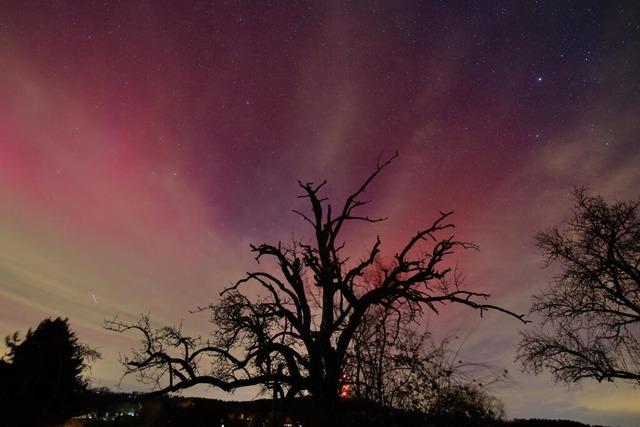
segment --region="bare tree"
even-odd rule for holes
[[[488,394],[490,387],[508,380],[507,371],[486,364],[463,361],[460,354],[463,344],[453,345],[457,337],[448,337],[438,342],[427,332],[417,333],[414,325],[407,321],[409,316],[394,308],[376,307],[363,321],[356,332],[345,371],[345,381],[341,395],[374,401],[384,406],[438,415],[458,415],[476,418],[493,419],[502,417],[503,411],[501,402]]]
[[[640,384],[640,219],[638,210],[640,201],[608,203],[600,197],[587,194],[583,188],[574,191],[575,203],[573,216],[563,229],[553,228],[537,235],[537,242],[547,258],[547,264],[559,264],[560,273],[548,289],[535,297],[531,312],[541,316],[541,326],[537,331],[524,333],[519,347],[518,358],[525,369],[538,373],[543,370],[549,370],[559,382],[578,382],[589,377],[598,381],[629,380]]]
[[[221,293],[221,301],[196,310],[209,312],[215,328],[209,339],[185,336],[179,327],[153,329],[146,315],[135,325],[117,320],[107,322],[106,328],[120,332],[136,330],[143,336],[143,347],[124,357],[125,374],[137,374],[142,381],[152,381],[159,393],[172,392],[200,384],[209,384],[228,391],[244,386],[259,385],[275,390],[281,395],[311,394],[326,402],[335,401],[339,394],[348,355],[358,328],[374,307],[397,307],[415,316],[427,309],[438,312],[439,307],[454,302],[480,311],[495,310],[522,320],[522,316],[485,302],[489,295],[463,288],[461,283],[449,278],[450,268],[444,262],[457,249],[476,248],[473,244],[456,240],[451,233],[454,226],[449,221],[452,212],[441,213],[432,224],[417,232],[394,257],[391,265],[372,283],[363,277],[379,255],[381,242],[378,236],[366,255],[360,261],[351,261],[344,254],[345,243],[340,240],[341,232],[350,223],[373,223],[384,220],[359,213],[368,202],[361,198],[373,180],[397,157],[397,153],[381,163],[338,209],[334,209],[319,193],[327,181],[318,184],[298,182],[304,197],[310,204],[310,212],[293,211],[311,226],[313,236],[310,243],[299,241],[287,246],[280,243],[250,246],[258,262],[268,259],[275,261],[275,269],[251,272]]]

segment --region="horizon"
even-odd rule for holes
[[[490,302],[521,314],[529,310],[532,295],[548,287],[557,267],[544,268],[543,254],[535,246],[535,233],[561,224],[571,216],[573,188],[584,187],[608,200],[638,200],[640,190],[640,6],[634,2],[400,2],[206,3],[61,1],[0,4],[0,92],[2,96],[0,142],[0,327],[3,336],[33,328],[46,317],[67,317],[80,340],[103,353],[88,375],[92,386],[115,388],[123,371],[116,358],[136,344],[138,337],[105,331],[103,322],[116,316],[128,322],[147,312],[157,325],[182,323],[189,333],[208,334],[208,316],[188,314],[200,304],[217,301],[219,291],[257,266],[248,245],[311,237],[309,227],[291,210],[307,208],[296,181],[328,182],[324,193],[336,206],[375,169],[377,161],[399,150],[400,156],[370,185],[366,215],[389,218],[382,223],[354,225],[345,230],[348,254],[359,260],[380,234],[383,259],[389,259],[417,230],[433,221],[440,211],[454,211],[455,237],[478,244],[480,250],[455,254],[470,289],[491,294]],[[550,375],[523,373],[514,359],[520,331],[528,327],[501,313],[485,313],[450,305],[425,317],[418,328],[429,328],[436,339],[456,336],[462,359],[509,370],[511,381],[490,391],[505,403],[507,418],[563,418],[594,424],[629,427],[640,424],[638,393],[631,383],[585,381],[578,385],[555,384]],[[239,390],[233,395],[201,387],[184,394],[248,400],[256,390]],[[122,385],[124,391],[146,389],[130,377]]]

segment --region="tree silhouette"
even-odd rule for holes
[[[480,419],[496,419],[502,416],[502,403],[488,394],[488,387],[507,380],[507,372],[482,363],[463,362],[460,357],[462,344],[455,348],[453,344],[457,337],[448,337],[437,343],[429,332],[417,333],[407,322],[402,312],[394,309],[381,308],[375,310],[365,318],[355,335],[353,346],[346,370],[348,382],[343,388],[343,394],[360,399],[372,400],[382,406],[437,415],[468,417]]]
[[[259,385],[273,389],[281,396],[294,396],[300,393],[313,395],[329,405],[337,400],[343,384],[346,364],[356,331],[368,314],[378,307],[399,307],[409,316],[417,316],[426,309],[438,312],[440,306],[454,302],[480,311],[497,310],[522,320],[522,316],[485,302],[489,295],[465,289],[447,263],[448,257],[456,250],[476,248],[473,244],[456,240],[451,233],[454,226],[449,222],[452,212],[441,213],[432,224],[418,231],[393,258],[389,266],[374,283],[364,276],[379,256],[381,244],[379,236],[366,255],[358,261],[351,261],[344,253],[345,243],[340,239],[344,228],[353,223],[373,223],[384,220],[363,215],[360,209],[369,202],[361,199],[372,181],[397,157],[397,153],[377,165],[375,169],[337,210],[320,193],[327,181],[318,184],[299,182],[303,198],[309,202],[310,212],[293,211],[311,226],[312,241],[297,241],[287,246],[280,243],[251,245],[258,262],[268,259],[274,261],[275,269],[251,272],[221,293],[221,301],[197,309],[209,312],[215,328],[210,339],[186,336],[179,327],[153,328],[148,315],[133,324],[116,319],[106,322],[106,328],[120,332],[135,330],[142,334],[143,347],[124,357],[125,375],[134,374],[142,381],[153,383],[158,393],[176,391],[200,384],[209,384],[228,391],[245,386]]]
[[[87,362],[100,357],[97,352],[80,343],[75,335],[71,330],[67,319],[44,319],[34,331],[30,329],[22,342],[17,332],[5,339],[9,350],[2,362],[1,370],[3,374],[2,400],[8,410],[2,411],[10,417],[15,417],[11,425],[45,425],[62,422],[69,418],[77,408],[87,384],[80,375],[87,366]]]
[[[549,288],[535,297],[531,311],[541,316],[541,324],[537,331],[524,333],[519,347],[518,358],[525,369],[538,373],[548,369],[558,381],[578,382],[589,377],[598,381],[629,380],[640,384],[640,222],[638,201],[608,203],[600,197],[588,195],[584,189],[578,189],[574,191],[575,203],[573,216],[563,229],[556,227],[537,235],[538,245],[546,255],[548,264],[558,264],[562,270]]]

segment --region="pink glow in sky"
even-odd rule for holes
[[[122,372],[115,358],[135,343],[131,339],[102,330],[103,319],[149,312],[160,322],[176,323],[184,319],[187,328],[205,333],[206,321],[187,314],[196,304],[213,300],[224,286],[254,266],[247,244],[290,239],[292,232],[305,236],[304,224],[289,210],[302,207],[295,180],[329,180],[328,195],[339,198],[355,187],[375,165],[377,157],[400,150],[400,157],[372,187],[370,214],[390,217],[386,223],[349,230],[354,252],[369,245],[378,232],[388,253],[441,210],[455,210],[458,237],[478,243],[482,251],[462,258],[470,285],[493,294],[495,302],[526,312],[531,294],[546,285],[552,272],[541,269],[542,260],[532,244],[535,231],[558,223],[569,214],[571,188],[583,185],[608,198],[637,198],[640,181],[640,33],[638,8],[632,3],[473,2],[448,5],[437,2],[328,2],[220,4],[205,2],[6,2],[0,5],[0,325],[3,334],[32,327],[46,316],[68,316],[81,339],[104,353],[91,372],[92,384],[114,386]],[[467,334],[466,353],[511,370],[515,382],[495,393],[504,400],[510,417],[565,417],[595,423],[630,425],[640,418],[636,391],[627,386],[590,385],[571,391],[547,378],[520,374],[512,358],[520,326],[493,314],[480,321],[475,313],[455,309],[429,321],[436,335]]]

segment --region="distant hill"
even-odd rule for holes
[[[590,425],[582,423],[576,421],[566,420],[544,419],[516,419],[509,421],[503,421],[502,424],[506,426],[527,427],[583,427],[587,426],[594,427],[606,427],[599,425]]]
[[[123,427],[144,426],[148,427],[181,426],[200,427],[255,427],[272,426],[274,414],[279,427],[311,427],[318,418],[320,409],[311,398],[301,398],[286,402],[278,402],[275,407],[273,401],[266,399],[242,402],[199,398],[169,397],[148,398],[142,395],[113,393],[102,390],[91,395],[87,402],[85,413],[75,419],[73,427],[102,427],[112,426]],[[481,427],[590,427],[586,424],[567,420],[521,419],[502,421],[463,418],[457,417],[438,417],[381,407],[371,402],[359,401],[345,401],[337,408],[339,424],[330,427],[440,427],[460,426]]]

